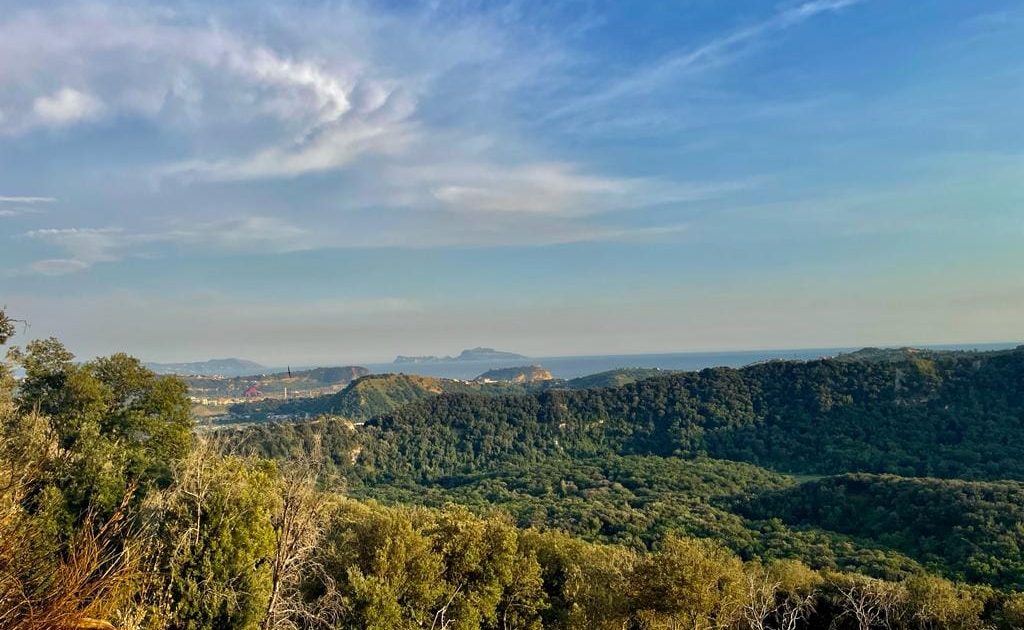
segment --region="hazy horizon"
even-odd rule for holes
[[[1024,341],[1002,341],[975,342],[902,343],[846,345],[831,345],[804,347],[763,347],[686,349],[682,350],[670,349],[651,351],[606,353],[596,352],[581,354],[530,354],[520,352],[513,348],[491,348],[500,351],[522,354],[526,360],[587,358],[646,357],[684,355],[727,355],[731,354],[835,352],[869,348],[967,349],[988,350],[1008,349],[1024,345]],[[401,353],[385,357],[370,357],[359,360],[349,360],[345,357],[317,361],[289,360],[264,361],[242,354],[191,357],[183,359],[161,360],[133,353],[129,347],[114,351],[131,353],[146,363],[161,364],[182,364],[224,360],[238,360],[255,362],[267,368],[280,368],[303,369],[361,364],[367,366],[399,365],[407,368],[403,370],[414,374],[421,363],[394,363]],[[463,350],[473,347],[490,347],[467,345],[456,350],[403,356],[429,356],[442,358],[456,355]],[[503,363],[514,364],[515,360],[485,360],[471,363]],[[37,336],[20,334],[21,343]],[[101,355],[77,356],[81,360],[87,360]],[[616,367],[637,367],[624,364]],[[19,342],[19,336],[15,336],[14,343]]]
[[[999,342],[1022,337],[1024,295],[1024,9],[1019,2],[903,4],[869,0],[606,3],[239,3],[49,0],[30,4],[0,0],[0,306],[32,324],[31,336],[59,336],[82,358],[122,351],[163,363],[236,355],[268,364],[387,361],[399,354],[447,354],[480,344],[541,356]]]

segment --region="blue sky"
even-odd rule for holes
[[[1024,2],[854,0],[615,2],[385,2],[0,2],[0,303],[32,326],[21,338],[59,334],[82,357],[124,350],[154,361],[240,356],[275,364],[362,362],[415,353],[452,354],[468,346],[489,345],[536,355],[1004,341],[1020,340],[1024,297]]]

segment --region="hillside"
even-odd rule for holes
[[[942,554],[940,535],[931,548],[905,544],[916,524],[889,534],[886,526],[842,526],[842,518],[792,516],[785,502],[754,510],[761,498],[793,496],[796,502],[814,485],[792,487],[792,480],[768,470],[814,474],[865,472],[986,479],[1024,479],[1024,351],[894,362],[822,360],[763,364],[740,369],[716,369],[660,376],[617,387],[589,390],[558,389],[493,396],[451,392],[425,397],[373,418],[360,431],[329,423],[264,426],[244,440],[275,456],[302,451],[314,433],[323,434],[334,464],[357,496],[436,505],[452,500],[482,509],[498,504],[512,513],[521,525],[562,527],[591,539],[649,546],[666,530],[715,537],[745,556],[798,557],[815,566],[847,568],[889,577],[919,570],[923,563],[950,576],[1001,585],[1021,584],[1022,568],[999,559],[1017,548],[1014,510],[1000,521],[986,502],[960,502],[947,491],[904,495],[881,493],[864,500],[883,512],[902,500],[911,506],[930,500],[936,510],[960,513],[975,530],[971,550]],[[821,514],[844,514],[845,492],[826,487],[818,498]],[[738,487],[722,481],[725,474],[751,481]],[[946,481],[907,482],[941,489]],[[971,492],[985,494],[989,486],[965,484]],[[708,479],[705,487],[683,479]],[[954,527],[945,536],[960,536]]]
[[[145,363],[147,368],[158,374],[170,374],[184,376],[216,376],[229,377],[256,374],[266,371],[266,367],[256,362],[234,358],[216,359],[198,362],[174,363]]]
[[[840,361],[891,362],[903,362],[920,359],[929,360],[956,358],[987,357],[1001,353],[1010,353],[1022,350],[1024,346],[1020,346],[1015,349],[983,351],[971,350],[942,350],[910,347],[886,348],[870,347],[837,355],[834,359]]]
[[[874,363],[854,362],[823,380],[819,364],[791,364],[792,372],[742,370],[735,374],[674,375],[602,390],[528,392],[523,386],[496,386],[395,375],[359,378],[333,397],[368,415],[376,401],[398,407],[363,424],[335,416],[302,423],[268,424],[195,436],[184,381],[155,375],[125,354],[79,363],[53,338],[12,353],[25,373],[16,383],[7,365],[0,362],[0,475],[0,580],[0,628],[113,627],[108,622],[158,617],[156,628],[306,627],[306,611],[330,622],[315,627],[422,628],[450,613],[465,630],[623,628],[769,629],[1018,630],[1024,617],[1024,570],[1020,558],[1024,484],[854,474],[807,481],[747,463],[710,458],[698,452],[657,453],[641,419],[689,422],[692,433],[713,425],[707,418],[742,417],[744,394],[755,418],[765,401],[790,400],[799,382],[819,396],[872,389]],[[968,424],[990,412],[1013,413],[1019,377],[1013,355],[986,356],[960,377],[956,364],[917,365],[933,384],[921,391],[900,364],[895,408],[915,404],[924,393],[951,406],[956,399],[944,384],[961,378],[972,398],[956,407]],[[861,402],[884,415],[886,397],[876,395]],[[287,616],[273,603],[275,591],[285,597]]]
[[[551,372],[538,365],[526,366],[503,368],[489,370],[480,375],[474,380],[481,383],[496,382],[502,382],[522,384],[529,383],[536,383],[554,380],[554,378]]]
[[[975,482],[854,474],[807,482],[794,487],[768,492],[743,509],[746,514],[760,518],[778,517],[790,525],[827,529],[863,539],[879,540],[933,568],[949,567],[951,576],[961,580],[988,581],[1024,590],[1024,482]]]
[[[565,382],[565,386],[571,389],[589,389],[621,386],[649,378],[667,375],[667,371],[657,368],[621,368],[570,379]]]
[[[1024,350],[894,363],[826,360],[803,362],[776,362],[739,369],[722,368],[661,376],[614,388],[590,390],[556,390],[492,400],[450,396],[397,410],[375,421],[382,426],[437,432],[464,416],[495,417],[494,431],[512,431],[515,442],[529,441],[523,434],[538,430],[549,431],[548,442],[556,437],[563,448],[587,452],[596,445],[621,453],[688,456],[701,453],[795,473],[818,474],[861,472],[972,479],[1024,479]]]
[[[353,381],[337,393],[292,400],[266,400],[234,404],[229,407],[229,412],[239,420],[265,420],[272,417],[310,417],[320,415],[334,415],[360,421],[388,413],[405,405],[445,393],[472,393],[484,395],[493,395],[524,391],[510,383],[478,383],[406,374],[381,374],[363,376]]]

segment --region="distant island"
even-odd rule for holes
[[[158,374],[170,374],[182,376],[216,376],[233,377],[265,373],[269,369],[261,364],[251,361],[234,358],[226,358],[224,359],[213,359],[205,361],[177,363],[159,363],[151,362],[144,364],[147,368]]]
[[[492,348],[478,347],[464,350],[457,357],[445,356],[441,357],[432,355],[424,356],[397,356],[393,363],[397,364],[435,363],[440,362],[468,362],[517,360],[529,358],[523,355],[510,352],[499,351]]]

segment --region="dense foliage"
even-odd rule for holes
[[[184,383],[175,378],[157,376],[124,354],[77,364],[62,345],[51,338],[11,352],[22,378],[0,364],[0,627],[12,630],[94,628],[131,630],[406,629],[514,630],[555,629],[832,630],[1012,630],[1024,627],[1024,595],[1012,591],[1019,583],[1021,484],[855,475],[802,481],[757,466],[699,455],[716,426],[740,425],[763,415],[764,390],[744,396],[744,370],[659,378],[609,390],[511,395],[443,394],[415,401],[364,425],[336,418],[294,425],[265,425],[215,436],[194,435]],[[1010,354],[984,358],[973,370],[993,384],[959,384],[977,397],[956,409],[984,409],[963,422],[1012,418],[1020,393],[1011,386],[1012,362],[990,371],[983,364]],[[932,395],[953,405],[947,380]],[[890,410],[918,404],[879,397]],[[956,364],[934,373],[955,380]],[[926,572],[926,568],[954,575],[954,581]]]
[[[616,387],[659,376],[663,376],[670,373],[658,368],[621,368],[575,378],[565,381],[564,386],[571,389],[589,389],[609,387]]]
[[[577,391],[558,390],[495,396],[451,393],[429,396],[372,419],[361,429],[341,420],[257,427],[243,434],[246,446],[275,458],[303,452],[314,434],[323,440],[336,474],[345,478],[352,493],[381,500],[439,505],[451,499],[478,509],[498,504],[515,516],[519,525],[554,525],[594,540],[648,547],[669,531],[716,537],[744,557],[799,557],[816,567],[854,569],[888,577],[904,575],[924,563],[953,577],[1002,585],[1020,585],[1024,575],[1018,563],[1000,558],[1018,553],[1019,529],[1012,510],[997,520],[981,503],[963,504],[946,492],[931,495],[932,504],[973,517],[968,540],[987,541],[970,550],[946,554],[907,543],[919,532],[913,526],[900,533],[838,526],[834,519],[787,518],[787,510],[742,508],[763,493],[778,490],[786,481],[759,469],[707,457],[746,461],[777,470],[802,473],[893,472],[969,478],[1020,478],[1024,470],[1019,454],[1024,443],[1024,350],[1004,352],[917,355],[862,353],[835,360],[766,363],[741,369],[719,369],[664,375],[619,387]],[[876,510],[925,499],[915,488],[926,481],[906,480],[906,496],[877,497]],[[698,491],[687,481],[705,474],[710,467],[750,481],[739,488],[718,478]],[[938,548],[964,536],[956,525],[938,529],[932,544]],[[824,491],[821,503],[828,509],[830,492]]]
[[[1024,590],[1024,484],[1016,482],[969,482],[956,480],[918,479],[857,474],[826,478],[779,491],[768,491],[747,508],[751,514],[777,516],[790,523],[828,529],[865,539],[876,540],[910,555],[929,566],[947,568],[956,579],[1003,584]]]
[[[610,453],[692,457],[701,454],[747,462],[794,473],[825,474],[863,472],[973,479],[1024,479],[1024,350],[990,353],[961,353],[900,361],[826,360],[806,362],[772,362],[739,369],[721,368],[656,377],[617,387],[573,391],[553,389],[541,392],[482,397],[470,386],[423,384],[414,377],[367,377],[338,395],[325,412],[361,419],[370,418],[386,443],[413,459],[412,467],[426,475],[459,471],[476,460],[564,452],[575,454]]]

